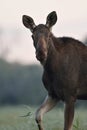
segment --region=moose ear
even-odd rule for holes
[[[55,11],[51,12],[47,17],[46,22],[46,26],[50,28],[57,22],[57,15]]]
[[[24,15],[22,17],[22,21],[25,27],[29,28],[31,31],[32,33],[33,31],[33,30],[36,26],[32,18],[28,16]]]

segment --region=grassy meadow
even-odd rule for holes
[[[37,126],[34,119],[34,114],[37,108],[27,106],[23,105],[19,106],[9,107],[11,106],[5,107],[0,107],[0,130],[38,130]],[[54,108],[54,109],[49,112],[50,113],[45,114],[43,121],[45,129],[46,130],[63,130],[64,119],[63,118],[64,110],[59,108]],[[78,108],[80,109],[76,109],[75,113],[75,117],[73,125],[73,130],[87,130],[87,111],[86,109]],[[26,116],[27,115],[29,116]]]

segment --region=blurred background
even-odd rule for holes
[[[0,0],[0,105],[13,104],[13,105],[20,104],[38,105],[42,102],[47,93],[42,84],[41,79],[42,71],[43,71],[41,66],[37,60],[35,58],[35,51],[32,43],[31,34],[30,30],[27,29],[23,26],[22,21],[22,15],[27,15],[31,16],[34,20],[36,24],[42,23],[45,24],[47,15],[52,11],[56,11],[58,16],[58,20],[56,24],[53,28],[52,31],[54,35],[59,37],[62,36],[66,36],[73,37],[85,43],[83,44],[87,44],[87,0],[42,0],[44,1],[38,0],[4,0]],[[83,105],[87,106],[87,103],[83,102]],[[81,101],[77,104],[80,105]]]

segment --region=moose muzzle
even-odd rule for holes
[[[47,47],[46,43],[44,39],[40,39],[38,43],[37,42],[36,53],[36,58],[41,62],[42,62],[46,61],[47,57]]]

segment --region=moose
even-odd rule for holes
[[[53,12],[49,13],[46,19],[46,24],[43,24],[35,25],[34,21],[30,16],[24,15],[23,15],[22,19],[24,26],[28,28],[32,33],[33,44],[35,48],[35,52],[37,60],[39,60],[39,61],[43,67],[43,72],[42,81],[48,93],[44,101],[41,106],[40,106],[36,112],[35,117],[39,130],[44,130],[42,121],[43,117],[44,114],[52,109],[60,100],[64,102],[65,106],[64,113],[64,130],[72,130],[73,125],[74,111],[75,103],[77,99],[82,100],[87,100],[87,46],[78,40],[75,39],[70,37],[55,37],[51,31],[53,26],[57,21],[57,15],[56,11],[51,11]]]

